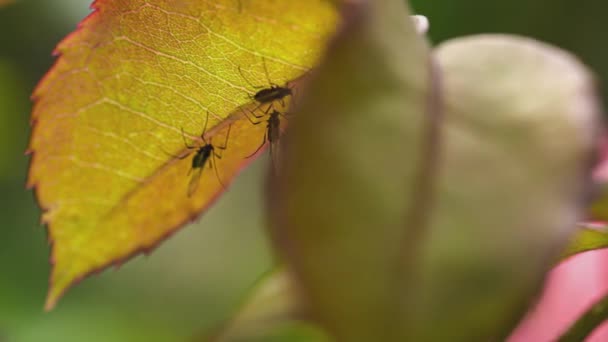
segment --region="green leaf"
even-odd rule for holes
[[[293,280],[285,271],[277,270],[263,277],[253,289],[251,298],[247,299],[237,314],[209,339],[216,342],[239,341],[302,341],[319,342],[329,340],[323,332],[306,320],[308,314],[294,286]]]
[[[590,220],[604,221],[608,221],[608,185],[604,182],[600,182],[597,186],[599,195],[591,204],[588,210],[588,215]]]
[[[601,227],[585,228],[579,229],[576,233],[568,246],[561,256],[564,259],[580,253],[604,248],[608,248],[608,231],[605,225]]]
[[[321,331],[316,327],[307,322],[298,320],[290,320],[286,321],[277,322],[271,326],[267,326],[251,331],[245,333],[243,332],[239,335],[211,341],[218,342],[330,342],[329,338]]]

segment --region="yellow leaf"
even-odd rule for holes
[[[35,188],[39,204],[44,211],[42,221],[48,225],[53,267],[46,307],[50,310],[66,289],[79,279],[155,246],[181,226],[195,218],[221,194],[230,181],[250,160],[250,156],[263,141],[267,117],[252,118],[250,111],[255,110],[258,115],[280,104],[271,103],[259,109],[252,95],[271,84],[282,86],[306,73],[316,62],[326,39],[334,30],[337,16],[334,6],[329,1],[261,1],[229,0],[204,1],[122,0],[98,0],[93,5],[94,11],[55,51],[60,57],[33,94],[36,101],[32,116],[33,130],[30,146],[32,157],[28,185]],[[193,159],[206,141],[217,148],[199,168],[192,168]],[[189,197],[188,186],[200,171],[200,178]],[[218,149],[224,143],[230,129],[226,150]],[[262,123],[254,126],[249,119]]]

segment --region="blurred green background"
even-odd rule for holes
[[[47,284],[49,251],[44,230],[38,222],[39,212],[31,192],[24,189],[28,160],[24,153],[29,135],[30,95],[36,83],[52,64],[51,52],[58,41],[73,29],[88,12],[89,0],[21,0],[0,9],[0,341],[184,341],[215,326],[237,308],[247,290],[264,271],[271,267],[271,253],[264,235],[263,196],[263,179],[265,160],[260,160],[244,173],[215,207],[198,222],[175,235],[149,256],[141,256],[124,265],[119,271],[111,270],[89,279],[72,289],[51,313],[42,311]],[[544,1],[420,0],[412,2],[416,11],[429,17],[431,24],[430,38],[435,42],[462,35],[484,32],[505,32],[529,35],[561,46],[577,54],[596,71],[599,85],[603,85],[608,78],[608,45],[603,42],[608,28],[604,17],[608,10],[608,2],[600,0],[573,1],[561,0]]]

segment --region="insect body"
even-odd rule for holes
[[[257,107],[253,110],[254,112],[262,106],[268,104],[272,104],[264,112],[266,115],[270,109],[273,108],[272,103],[279,100],[284,107],[284,99],[289,96],[293,96],[293,90],[286,85],[284,86],[280,86],[272,82],[269,77],[267,67],[264,59],[264,68],[268,82],[270,86],[268,87],[255,86],[245,77],[239,65],[238,68],[239,72],[241,76],[249,85],[255,89],[263,88],[256,92],[251,98],[258,103]]]
[[[190,176],[190,180],[188,186],[188,196],[192,196],[197,190],[204,169],[207,165],[215,170],[216,176],[218,181],[222,187],[225,187],[221,179],[217,166],[217,160],[223,158],[219,151],[224,151],[227,147],[231,126],[228,127],[225,141],[223,146],[218,145],[214,145],[209,141],[206,140],[205,136],[208,119],[208,113],[201,138],[205,144],[201,146],[192,146],[187,143],[185,139],[185,135],[182,129],[182,138],[183,136],[185,146],[189,149],[196,149],[196,152],[193,156],[190,169],[188,173]],[[187,155],[177,158],[182,159],[186,158]]]
[[[191,173],[191,176],[188,187],[188,196],[192,196],[196,191],[205,166],[208,164],[210,168],[214,168],[219,182],[223,185],[220,180],[216,165],[212,165],[210,158],[212,155],[221,159],[222,158],[215,154],[215,150],[214,146],[210,144],[207,144],[200,147],[197,151],[193,157],[191,169],[189,171],[189,176]]]
[[[280,117],[281,113],[275,110],[270,114],[270,115],[267,121],[267,131],[266,133],[267,139],[271,145],[278,142],[281,134],[280,125]]]
[[[252,98],[261,105],[271,103],[275,101],[281,101],[288,96],[291,96],[293,93],[291,88],[278,86],[279,85],[273,85],[269,88],[265,88],[257,92]]]
[[[214,151],[215,150],[214,146],[210,144],[206,144],[198,149],[192,160],[192,169],[191,171],[195,169],[202,168],[206,165],[205,164]]]
[[[264,147],[267,142],[270,144],[270,151],[271,157],[273,164],[277,165],[278,157],[278,144],[281,134],[281,121],[280,117],[285,115],[277,110],[273,110],[269,115],[267,120],[265,122],[267,123],[266,130],[261,145],[251,154],[247,158],[251,157],[256,154]],[[265,121],[257,121],[256,121],[248,116],[246,116],[252,124],[257,125]],[[258,116],[253,113],[250,113],[257,119],[262,119],[265,115]]]

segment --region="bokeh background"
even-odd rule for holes
[[[86,280],[69,292],[54,311],[45,314],[42,309],[47,285],[49,249],[44,229],[39,223],[39,212],[31,192],[24,188],[29,158],[24,154],[29,136],[30,94],[38,81],[53,63],[51,52],[58,41],[75,28],[77,23],[89,13],[90,0],[18,0],[0,9],[0,341],[183,341],[212,328],[233,312],[257,278],[272,266],[272,256],[264,232],[263,197],[263,176],[267,161],[263,158],[242,174],[225,196],[197,223],[185,228],[150,255],[135,258],[117,270],[110,270]],[[594,69],[601,88],[608,79],[608,47],[606,43],[608,2],[601,0],[586,0],[575,3],[567,0],[509,0],[498,1],[476,0],[417,0],[412,3],[417,13],[427,15],[431,23],[430,37],[435,44],[453,37],[477,33],[502,32],[523,34],[556,44],[573,52]]]

